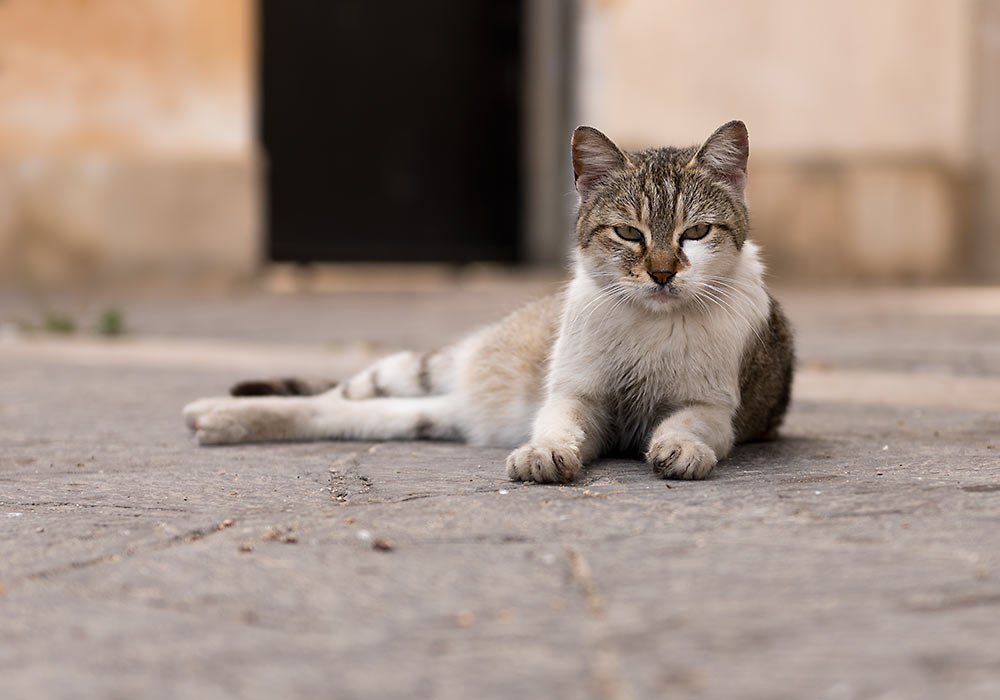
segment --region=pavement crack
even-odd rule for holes
[[[908,511],[902,509],[895,508],[891,509],[883,509],[860,511],[852,511],[827,514],[826,518],[843,518],[866,517],[873,517],[885,515],[901,515],[908,514]]]
[[[231,527],[235,522],[231,519],[227,519],[213,526],[195,529],[161,542],[155,542],[145,546],[133,544],[127,547],[122,552],[94,557],[89,559],[74,561],[58,566],[26,574],[12,579],[12,583],[49,579],[67,573],[100,565],[117,562],[140,553],[164,551],[180,544],[184,544],[200,540],[209,535]]]
[[[103,503],[83,503],[67,501],[31,501],[33,502],[4,503],[3,506],[20,507],[53,507],[98,508],[112,508],[128,510],[166,512],[178,512],[185,513],[189,510],[182,508],[159,506],[146,506],[127,504]]]
[[[571,577],[580,589],[587,607],[589,624],[586,625],[591,651],[592,661],[588,666],[596,693],[601,697],[616,700],[629,700],[634,696],[624,680],[620,658],[612,643],[607,624],[607,606],[598,584],[585,557],[570,545],[567,549]]]
[[[206,528],[199,528],[191,530],[184,534],[176,536],[170,540],[171,543],[178,544],[188,543],[200,540],[207,536],[231,527],[235,522],[231,519],[227,519],[220,523]]]
[[[13,584],[19,581],[31,581],[52,578],[56,576],[74,571],[88,568],[94,566],[119,561],[123,555],[113,554],[77,561],[73,561],[63,565],[27,574],[13,580]]]
[[[962,487],[963,491],[975,493],[984,493],[1000,491],[1000,484],[979,484],[970,486]]]
[[[941,612],[978,607],[1000,605],[1000,591],[971,591],[963,593],[949,595],[943,594],[932,594],[914,595],[904,601],[904,606],[907,610],[915,612]]]
[[[403,502],[422,499],[431,498],[447,495],[449,494],[422,493],[414,493],[394,500],[393,502]]]
[[[567,553],[573,578],[577,583],[583,594],[590,614],[594,619],[603,620],[606,614],[606,606],[596,581],[593,577],[587,560],[573,548],[569,546]]]

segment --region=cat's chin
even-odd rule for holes
[[[662,312],[674,310],[684,303],[676,291],[672,291],[667,288],[660,288],[648,292],[642,295],[641,300],[646,307],[656,312]]]

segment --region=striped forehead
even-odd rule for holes
[[[647,225],[654,236],[661,238],[670,238],[680,222],[683,212],[684,198],[681,175],[675,168],[646,166],[637,173],[640,179],[639,196],[639,221]]]

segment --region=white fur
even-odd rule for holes
[[[349,397],[356,400],[377,397],[380,391],[392,396],[405,397],[420,396],[424,393],[419,381],[420,357],[413,352],[402,352],[385,357],[344,383],[340,393],[347,392]]]
[[[408,352],[388,357],[346,383],[350,400],[339,387],[316,397],[215,398],[196,401],[184,408],[185,419],[203,445],[257,440],[334,438],[368,440],[423,437],[464,439],[475,444],[514,445],[531,440],[508,457],[508,473],[512,478],[545,481],[573,479],[583,465],[610,449],[641,449],[665,476],[702,479],[733,446],[732,418],[739,405],[739,367],[745,348],[765,322],[770,308],[756,246],[749,241],[730,259],[731,269],[712,271],[713,259],[693,240],[685,250],[694,264],[684,275],[677,299],[663,303],[650,301],[647,286],[637,285],[610,293],[596,280],[605,279],[580,261],[566,292],[559,331],[552,349],[544,391],[512,381],[502,392],[483,390],[476,372],[483,350],[496,341],[495,327],[484,329],[432,359],[439,395],[423,395],[416,377],[421,360]],[[378,385],[393,397],[372,398],[372,371],[377,375]]]
[[[732,418],[739,405],[739,368],[746,344],[764,323],[770,304],[762,283],[762,267],[755,244],[746,242],[726,283],[742,292],[721,297],[709,307],[690,302],[682,309],[657,313],[642,304],[603,302],[606,294],[580,261],[568,294],[562,328],[554,347],[546,400],[535,420],[531,445],[556,446],[583,455],[583,461],[607,448],[636,449],[638,441],[649,441],[641,446],[652,463],[673,457],[674,465],[665,467],[666,475],[693,478],[708,476],[717,461],[727,455],[733,446]],[[556,475],[540,466],[530,450],[521,450],[508,459],[508,474],[515,478],[535,478],[539,470],[551,478]],[[603,425],[617,417],[619,435],[608,436],[579,430],[580,424]],[[693,271],[686,281],[694,288],[707,282]],[[677,410],[656,425],[665,404]]]

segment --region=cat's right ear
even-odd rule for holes
[[[749,152],[748,134],[745,124],[737,119],[725,124],[715,131],[700,148],[690,162],[689,167],[701,166],[708,170],[716,179],[725,184],[741,195],[745,189],[747,178],[747,163]]]
[[[615,172],[626,168],[629,164],[628,158],[611,140],[598,130],[584,125],[574,129],[572,140],[572,158],[576,188],[582,198],[587,196],[597,185]]]

